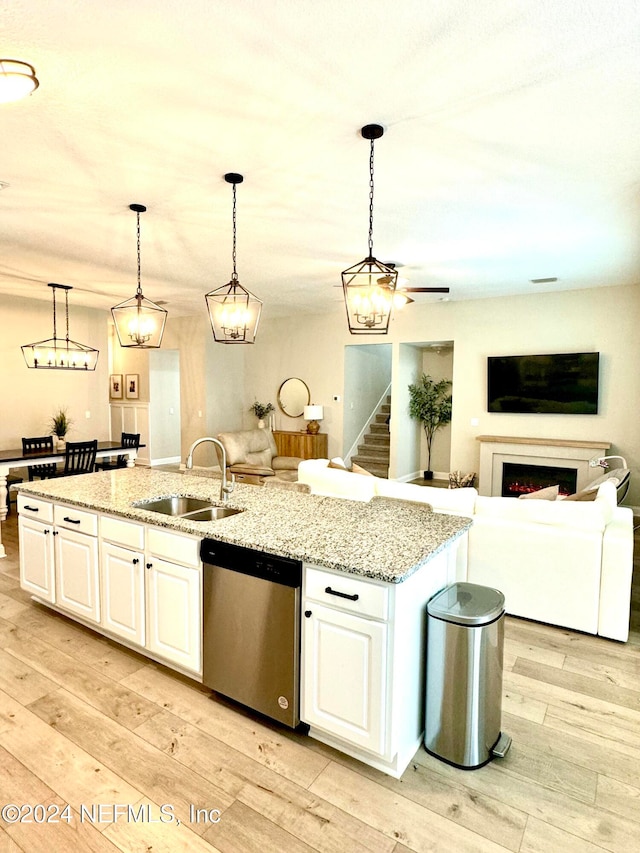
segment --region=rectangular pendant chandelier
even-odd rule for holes
[[[73,287],[54,283],[48,283],[53,291],[53,337],[48,339],[24,345],[21,348],[27,367],[34,369],[49,369],[79,371],[95,371],[99,354],[98,350],[70,339],[69,334],[68,301],[68,292]],[[57,289],[65,291],[66,323],[66,336],[60,339],[57,335],[56,316],[56,293]]]

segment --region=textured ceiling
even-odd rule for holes
[[[231,273],[231,189],[222,176],[232,170],[246,176],[238,191],[238,271],[241,282],[265,301],[265,316],[330,310],[340,299],[340,271],[367,255],[369,143],[359,136],[360,126],[376,121],[387,129],[375,148],[376,175],[374,253],[381,260],[401,264],[411,286],[450,286],[453,300],[548,289],[637,284],[640,279],[640,4],[635,0],[415,0],[65,0],[2,0],[1,55],[33,63],[41,86],[29,99],[0,108],[0,217],[0,292],[49,300],[48,280],[73,285],[72,302],[107,308],[135,291],[135,217],[127,205],[142,202],[142,286],[149,299],[166,300],[170,315],[205,311],[203,293],[227,282]],[[530,278],[558,277],[556,284],[531,285]]]

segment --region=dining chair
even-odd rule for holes
[[[127,467],[127,454],[119,454],[114,462],[107,458],[101,461],[96,464],[96,469],[110,470]],[[122,432],[121,437],[121,443],[123,447],[126,447],[138,449],[140,444],[140,434],[134,434]]]
[[[48,436],[30,437],[22,437],[22,444],[23,455],[27,456],[32,453],[39,453],[54,452],[53,441],[53,435]],[[28,475],[29,481],[33,481],[34,477],[38,477],[42,479],[52,478],[57,476],[57,466],[55,462],[36,465],[28,466]]]
[[[77,474],[90,473],[94,472],[95,468],[97,447],[97,440],[74,442],[67,442],[65,450],[65,462],[63,471],[58,474],[58,476],[69,476]]]

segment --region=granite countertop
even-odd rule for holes
[[[244,511],[217,521],[198,522],[168,516],[133,507],[132,502],[178,494],[209,499],[213,505],[221,505],[219,498],[220,480],[200,475],[176,473],[138,467],[20,484],[16,491],[124,517],[136,521],[256,549],[349,573],[393,583],[402,582],[470,527],[471,519],[434,513],[422,504],[375,496],[370,503],[321,496],[239,483],[229,497],[227,505]]]

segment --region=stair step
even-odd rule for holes
[[[384,446],[378,447],[376,445],[364,444],[360,444],[358,447],[358,454],[372,459],[373,460],[389,460],[389,448]]]
[[[377,446],[381,446],[383,445],[388,447],[390,444],[390,437],[388,433],[374,433],[368,432],[363,438],[364,444],[374,444]]]
[[[354,456],[351,461],[354,462],[372,474],[384,478],[388,478],[388,466],[377,464],[366,458],[359,456]]]
[[[388,404],[383,404],[378,408],[378,413],[383,413],[387,415],[389,415],[391,411],[391,406]]]
[[[372,423],[369,428],[369,433],[374,434],[386,435],[387,437],[389,434],[389,429],[387,423]]]
[[[387,414],[376,414],[375,417],[375,421],[373,421],[377,424],[387,424],[387,419],[388,421],[389,415]]]

